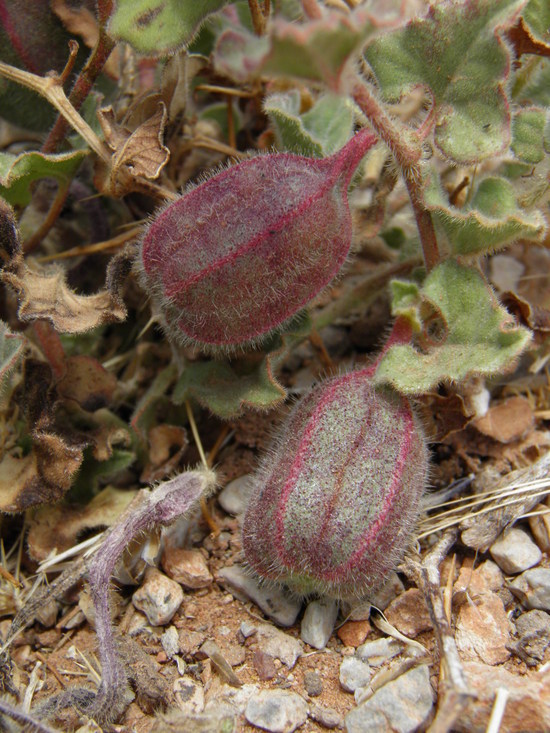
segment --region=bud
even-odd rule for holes
[[[368,369],[333,378],[318,386],[297,404],[283,427],[271,456],[266,459],[258,474],[243,524],[243,545],[247,562],[253,570],[265,579],[283,583],[299,595],[317,594],[349,600],[362,598],[379,588],[403,555],[419,511],[419,503],[427,480],[428,452],[422,431],[408,401],[395,393],[374,387],[371,381],[372,370]]]
[[[193,189],[161,211],[147,230],[141,246],[139,267],[142,285],[153,297],[164,318],[168,335],[177,341],[197,344],[210,352],[234,350],[257,343],[269,333],[280,328],[296,314],[333,279],[345,261],[351,245],[352,225],[347,196],[348,185],[359,162],[376,140],[372,133],[362,129],[336,155],[323,159],[312,159],[287,153],[260,155],[227,169]]]

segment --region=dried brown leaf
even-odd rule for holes
[[[126,320],[127,311],[120,294],[123,278],[130,269],[129,256],[123,252],[111,261],[107,274],[107,289],[93,295],[77,295],[66,285],[65,271],[56,266],[42,268],[35,264],[29,266],[23,256],[17,230],[12,229],[8,240],[0,242],[3,250],[0,254],[8,261],[1,273],[0,279],[14,289],[19,299],[18,315],[21,320],[28,321],[43,319],[50,321],[56,330],[65,333],[81,333],[110,322]]]
[[[44,506],[37,510],[33,517],[27,539],[29,553],[34,560],[41,562],[46,559],[55,548],[58,554],[75,546],[78,542],[83,532],[102,529],[113,525],[118,517],[126,508],[134,497],[136,490],[122,490],[111,487],[106,487],[86,505],[72,505]]]
[[[115,114],[111,106],[99,110],[98,117],[107,143],[113,152],[110,176],[110,187],[113,193],[120,195],[133,187],[130,178],[138,178],[142,177],[154,181],[168,161],[170,153],[167,147],[163,143],[163,134],[167,116],[165,103],[159,100],[155,112],[137,127],[133,132],[123,125],[116,122]]]
[[[23,387],[24,401],[24,410],[33,442],[31,451],[24,457],[10,454],[6,454],[0,463],[0,511],[9,512],[19,512],[40,504],[57,502],[71,486],[71,482],[83,459],[83,450],[87,442],[79,436],[69,436],[60,431],[55,423],[56,395],[52,387],[51,370],[47,364],[28,360],[25,366],[25,375]]]
[[[534,417],[533,410],[528,400],[521,396],[513,396],[490,407],[486,414],[475,419],[472,424],[478,431],[502,443],[506,444],[521,439],[531,430],[534,424]]]
[[[152,426],[148,433],[149,451],[149,463],[145,468],[141,476],[141,481],[145,483],[153,483],[164,478],[170,474],[177,468],[188,445],[187,433],[185,429],[179,426],[164,424]]]
[[[91,412],[106,406],[112,401],[114,391],[117,385],[117,380],[114,375],[106,371],[98,361],[92,357],[84,355],[76,355],[68,358],[65,362],[66,373],[57,385],[57,390],[62,397],[76,401],[84,409]]]

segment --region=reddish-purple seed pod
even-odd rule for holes
[[[272,454],[266,459],[257,476],[243,524],[243,545],[247,563],[262,578],[282,583],[299,595],[318,594],[350,600],[364,597],[381,586],[404,552],[419,511],[419,503],[427,481],[428,452],[422,431],[408,401],[395,393],[374,387],[371,380],[372,369],[368,369],[333,378],[319,385],[297,404],[284,425]]]
[[[142,241],[139,266],[142,284],[154,298],[165,319],[168,335],[178,341],[196,343],[209,351],[231,351],[255,343],[290,320],[335,277],[346,259],[351,245],[352,225],[347,196],[348,185],[359,162],[376,140],[373,134],[363,128],[334,156],[323,159],[312,159],[287,153],[260,155],[227,169],[188,192],[161,212],[150,225]]]

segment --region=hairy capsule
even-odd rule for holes
[[[373,387],[369,369],[330,379],[319,385],[296,405],[282,429],[272,454],[266,458],[258,474],[243,524],[243,545],[247,563],[261,578],[285,584],[298,595],[318,594],[349,600],[362,598],[379,588],[404,553],[419,510],[419,503],[427,480],[428,452],[422,431],[408,401],[395,393]]]
[[[290,320],[334,278],[347,258],[352,238],[352,225],[347,196],[348,185],[359,162],[376,140],[373,134],[363,128],[334,156],[323,159],[312,159],[288,153],[260,155],[225,170],[194,188],[160,212],[149,227],[142,241],[138,266],[143,287],[151,294],[163,315],[168,336],[178,341],[197,344],[207,351],[232,351],[255,344]]]

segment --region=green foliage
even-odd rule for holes
[[[518,206],[512,183],[503,178],[487,177],[480,182],[470,202],[462,209],[451,206],[440,184],[436,173],[432,170],[427,177],[425,192],[425,202],[432,212],[440,231],[445,237],[450,252],[454,255],[482,255],[503,247],[518,238],[540,240],[546,229],[544,218],[539,212],[529,213]]]
[[[522,17],[531,35],[536,41],[545,45],[550,49],[550,5],[547,0],[530,0],[522,13]]]
[[[23,336],[11,332],[4,322],[0,321],[0,390],[4,387],[7,379],[10,373],[17,363],[22,353],[26,340]]]
[[[463,266],[450,259],[437,266],[427,277],[422,287],[409,283],[393,283],[393,312],[406,318],[415,330],[421,329],[418,347],[411,344],[392,346],[380,361],[375,376],[375,383],[390,384],[403,394],[420,394],[434,389],[442,382],[459,382],[471,375],[490,375],[506,371],[528,345],[531,337],[528,330],[518,325],[506,310],[499,305],[492,291],[477,269]]]
[[[402,28],[374,39],[368,46],[365,55],[375,74],[385,99],[394,102],[419,84],[424,86],[435,107],[435,143],[444,155],[457,163],[468,164],[491,157],[506,149],[510,139],[510,115],[505,86],[511,64],[510,53],[498,33],[515,22],[524,0],[478,0],[471,2],[443,1],[432,4],[425,18],[414,20]]]
[[[262,75],[282,76],[321,82],[336,92],[342,88],[343,77],[351,61],[369,36],[376,30],[379,24],[372,16],[363,10],[357,10],[348,16],[337,12],[327,13],[322,19],[299,25],[279,18],[272,23],[267,36],[257,37],[237,22],[227,28],[219,35],[214,54],[214,62],[218,71],[239,82],[244,82]]]
[[[544,139],[547,116],[546,110],[539,108],[520,109],[514,116],[513,120],[512,135],[512,149],[517,158],[521,161],[530,164],[536,164],[542,161],[545,155],[545,141]]]
[[[25,206],[30,203],[32,194],[31,189],[31,183],[44,178],[54,178],[62,186],[68,185],[88,152],[84,151],[47,155],[39,152],[31,151],[17,156],[9,153],[0,152],[0,195],[13,205],[20,205]]]
[[[243,371],[239,371],[239,366],[225,361],[215,361],[197,362],[187,365],[174,390],[173,399],[176,404],[180,404],[190,396],[194,397],[204,406],[223,419],[228,419],[241,415],[246,408],[264,410],[271,409],[282,402],[286,396],[286,391],[274,376],[271,356],[268,355],[257,364]]]
[[[264,103],[264,110],[274,125],[279,146],[283,150],[294,152],[307,156],[320,158],[331,154],[343,147],[352,134],[354,113],[352,105],[348,99],[329,93],[320,97],[309,111],[300,113],[301,99],[297,89],[284,94],[274,94],[268,97]]]
[[[115,40],[129,42],[140,54],[157,57],[169,55],[189,43],[204,21],[210,15],[218,11],[227,4],[228,0],[174,0],[117,0],[116,7],[109,24],[109,33]]]

